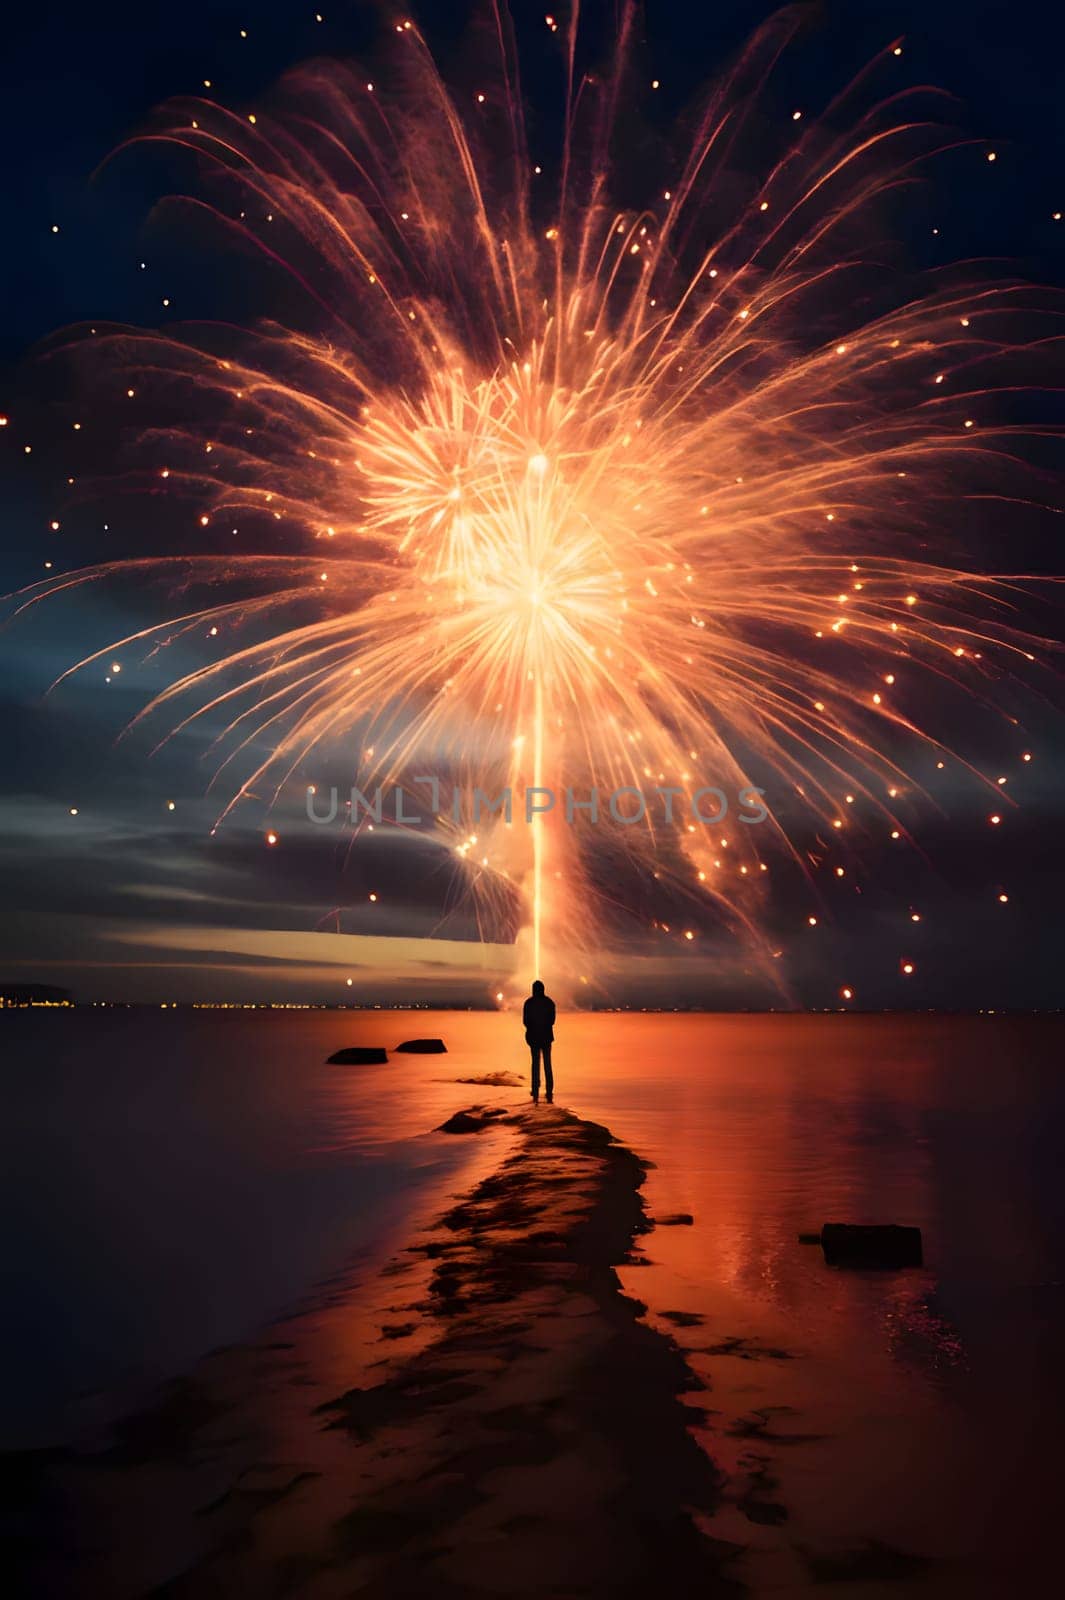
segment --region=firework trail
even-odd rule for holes
[[[1010,380],[1004,358],[1022,343],[1023,289],[946,270],[917,288],[892,266],[876,220],[950,138],[905,91],[860,109],[871,80],[899,53],[893,44],[817,118],[798,110],[780,117],[772,158],[750,132],[795,22],[784,12],[760,32],[706,99],[677,161],[664,163],[640,209],[616,204],[617,154],[635,91],[634,10],[623,9],[612,59],[602,73],[581,73],[577,6],[555,31],[567,88],[561,154],[548,172],[528,149],[517,57],[505,12],[489,11],[497,67],[480,85],[449,92],[416,25],[401,20],[378,69],[312,63],[284,79],[272,107],[246,113],[197,99],[170,104],[142,138],[195,152],[211,199],[184,202],[287,273],[314,312],[314,332],[279,326],[158,333],[97,328],[91,358],[139,389],[164,387],[187,422],[150,431],[150,486],[188,501],[190,534],[240,517],[244,549],[257,531],[261,554],[187,559],[197,581],[255,578],[257,594],[198,603],[166,626],[167,641],[212,636],[236,642],[172,683],[143,713],[168,732],[201,719],[211,727],[230,806],[304,785],[312,752],[345,743],[363,791],[432,768],[462,786],[598,790],[757,786],[801,796],[823,837],[848,827],[845,799],[861,799],[867,827],[900,829],[893,800],[913,788],[906,752],[940,742],[929,712],[945,679],[981,696],[1033,647],[1012,622],[1011,587],[958,566],[958,509],[966,494],[991,495],[1012,459],[1011,424],[996,424],[990,398]],[[604,835],[585,812],[570,827],[557,812],[529,828],[458,818],[452,845],[489,895],[522,893],[529,965],[579,947],[589,912],[589,864]],[[678,800],[675,816],[611,830],[631,872],[687,885],[697,906],[770,957],[760,915],[771,851],[797,851],[778,822],[759,828],[696,826]],[[97,567],[41,585],[31,599],[109,572]],[[161,629],[122,642],[156,645]]]

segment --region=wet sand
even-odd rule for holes
[[[415,1593],[616,1593],[613,1539],[638,1575],[659,1548],[674,1593],[736,1582],[775,1600],[830,1591],[841,1600],[971,1600],[1040,1592],[1053,1551],[1062,1408],[1061,1024],[1036,1019],[567,1017],[564,1095],[588,1119],[610,1127],[636,1157],[564,1149],[551,1132],[558,1110],[530,1109],[510,1020],[490,1015],[420,1017],[419,1028],[447,1034],[451,1059],[341,1070],[323,1063],[341,1044],[389,1042],[380,1018],[322,1012],[281,1016],[16,1014],[4,1166],[8,1212],[20,1220],[4,1264],[8,1451],[0,1460],[6,1565],[32,1595],[302,1594]],[[920,1225],[926,1265],[891,1273],[835,1271],[797,1237],[829,1218]],[[593,1260],[581,1253],[576,1221],[597,1213],[615,1229]],[[438,1131],[473,1101],[495,1112],[479,1133]],[[496,1572],[500,1526],[525,1568]],[[582,1448],[561,1486],[562,1441]],[[592,1577],[565,1567],[588,1549]],[[562,1282],[580,1299],[560,1311]],[[605,1479],[588,1488],[589,1458]]]
[[[23,1592],[46,1596],[212,1600],[217,1596],[391,1596],[727,1594],[740,1591],[729,1570],[743,1546],[712,1537],[706,1525],[720,1503],[723,1479],[690,1430],[701,1421],[700,1382],[671,1334],[648,1325],[642,1304],[622,1291],[616,1268],[641,1262],[640,1239],[652,1228],[640,1194],[647,1166],[603,1127],[543,1104],[501,1117],[497,1107],[465,1136],[495,1143],[493,1169],[399,1253],[370,1287],[335,1284],[315,1311],[278,1328],[264,1342],[217,1353],[91,1450],[25,1452],[5,1461],[7,1515]],[[778,1514],[754,1486],[751,1521]],[[342,1389],[334,1382],[345,1370],[358,1380]]]

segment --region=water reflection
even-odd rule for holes
[[[717,1531],[754,1545],[786,1588],[796,1540],[828,1541],[849,1530],[947,1559],[976,1594],[975,1556],[1009,1586],[996,1564],[1037,1539],[1053,1510],[1046,1473],[1063,1407],[1057,1353],[1065,1326],[1065,1199],[1060,1192],[1065,1101],[1058,1023],[996,1019],[608,1016],[561,1017],[555,1058],[557,1102],[607,1126],[654,1164],[645,1191],[652,1213],[692,1212],[695,1225],[656,1229],[646,1243],[652,1266],[626,1272],[626,1285],[658,1315],[679,1310],[688,1320],[664,1322],[712,1387],[709,1447],[739,1487],[759,1454],[771,1462],[790,1516],[784,1530],[752,1526],[735,1505]],[[430,1133],[457,1108],[474,1102],[527,1104],[527,1054],[516,1018],[491,1014],[171,1014],[77,1013],[0,1019],[6,1038],[8,1109],[4,1205],[24,1223],[7,1264],[10,1356],[31,1415],[55,1386],[107,1382],[106,1354],[173,1371],[210,1345],[259,1327],[361,1251],[369,1258],[396,1247],[444,1194],[470,1181],[490,1146]],[[796,1238],[827,1220],[896,1221],[923,1228],[925,1269],[899,1274],[834,1272]],[[446,1057],[394,1056],[382,1067],[328,1067],[326,1057],[343,1044],[396,1044],[411,1033],[443,1035]],[[339,1313],[322,1321],[336,1375],[365,1331]],[[458,1083],[513,1070],[519,1085]],[[76,1320],[52,1315],[54,1300],[80,1307]]]

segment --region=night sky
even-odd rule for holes
[[[51,682],[88,651],[167,614],[168,596],[121,583],[37,609],[0,630],[0,897],[0,982],[64,984],[81,999],[487,1002],[509,966],[505,948],[483,944],[455,896],[455,863],[432,843],[379,833],[352,850],[344,833],[242,812],[212,836],[220,801],[208,792],[202,735],[178,739],[151,756],[151,741],[117,736],[163,681],[158,662],[124,655],[121,675],[75,677],[44,698]],[[344,58],[373,52],[382,9],[346,0],[309,4],[189,4],[173,7],[58,4],[17,8],[5,21],[5,248],[0,257],[0,468],[3,474],[0,594],[40,580],[49,559],[59,571],[135,552],[148,515],[157,541],[168,538],[167,508],[119,502],[107,486],[72,499],[66,478],[105,477],[121,444],[112,427],[70,431],[81,398],[76,373],[41,357],[40,342],[68,324],[94,320],[142,324],[286,314],[259,276],[224,274],[208,248],[151,208],[187,172],[139,152],[99,165],[169,95],[210,91],[230,105],[253,104],[286,68],[319,53]],[[648,922],[636,894],[614,977],[594,995],[601,1004],[835,1005],[844,982],[866,1008],[1054,1007],[1061,1001],[1059,917],[1065,765],[1054,693],[1044,675],[1035,693],[1006,692],[1003,718],[959,712],[958,742],[981,772],[1009,774],[1002,826],[988,829],[989,797],[960,770],[921,771],[941,810],[922,814],[919,852],[873,855],[862,874],[822,893],[815,936],[804,931],[814,901],[799,883],[784,884],[771,912],[783,953],[779,993],[754,976],[741,950],[719,935],[688,951],[632,930]],[[995,144],[995,170],[956,167],[913,199],[902,233],[914,269],[969,257],[993,257],[1049,291],[1065,289],[1064,152],[1065,12],[1043,4],[900,0],[890,3],[809,5],[796,62],[796,99],[816,106],[892,38],[903,37],[905,79],[947,89],[950,122]],[[711,4],[648,0],[641,51],[662,87],[648,130],[648,146],[774,7],[732,0]],[[514,4],[534,131],[549,150],[556,83],[542,2]],[[999,566],[1051,575],[1060,569],[1060,518],[1021,517]],[[467,7],[452,0],[426,0],[413,10],[444,64],[459,50]],[[608,37],[611,6],[588,7],[591,48]],[[1032,606],[1034,629],[1060,636],[1060,618],[1049,605]],[[283,835],[277,848],[263,848],[268,825]],[[773,774],[758,775],[773,802]]]

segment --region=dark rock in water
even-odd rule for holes
[[[830,1265],[857,1267],[893,1267],[920,1266],[922,1262],[922,1236],[919,1228],[899,1225],[859,1225],[826,1223],[821,1230],[820,1240],[825,1260]]]
[[[504,1107],[486,1108],[476,1106],[456,1113],[436,1130],[454,1134],[469,1133],[478,1133],[497,1119],[505,1115],[506,1111]]]
[[[656,1226],[666,1226],[693,1225],[694,1219],[692,1214],[679,1212],[658,1216],[653,1219]]]
[[[483,1075],[459,1078],[453,1081],[463,1084],[483,1086],[520,1086],[524,1080],[516,1074],[508,1071],[495,1071]]]
[[[328,1063],[349,1065],[364,1064],[378,1064],[387,1062],[387,1050],[383,1047],[347,1047],[336,1052],[328,1058]]]
[[[436,1038],[419,1038],[406,1041],[395,1047],[397,1052],[402,1053],[433,1054],[446,1053],[446,1047],[442,1039]]]

